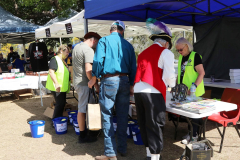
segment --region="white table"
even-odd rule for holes
[[[218,82],[211,82],[210,78],[204,78],[204,86],[214,87],[221,88],[227,88],[240,89],[240,84],[231,83],[230,80],[222,80]]]
[[[196,119],[205,118],[203,122],[202,129],[203,127],[203,138],[205,138],[205,129],[208,116],[211,116],[212,114],[224,111],[229,111],[238,109],[236,104],[219,101],[215,102],[216,108],[215,110],[208,112],[200,114],[190,112],[180,109],[172,107],[169,104],[171,101],[172,96],[170,92],[168,91],[167,90],[166,101],[166,111],[172,113],[180,115],[186,117],[186,119],[189,125],[191,130],[190,139],[192,139],[192,124],[189,119],[189,118]],[[175,128],[175,138],[176,136],[176,129],[178,125],[178,121],[176,126],[174,122]]]
[[[26,76],[23,78],[7,79],[0,80],[0,91],[11,91],[25,89],[39,89],[39,77],[37,76]],[[40,76],[40,81],[43,82],[41,81],[45,81],[47,80],[47,76]]]
[[[170,106],[169,103],[173,101],[171,101],[172,96],[170,92],[167,92],[166,103],[166,110],[169,112],[184,116],[184,117],[193,118],[197,118],[195,119],[207,117],[213,114],[214,113],[225,111],[229,111],[237,109],[237,105],[232,103],[229,103],[221,101],[213,102],[215,103],[213,104],[217,106],[215,110],[208,112],[200,114],[189,112],[181,109],[175,108]]]

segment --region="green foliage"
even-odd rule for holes
[[[67,17],[70,12],[69,8],[75,10],[79,12],[83,9],[84,9],[84,0],[0,0],[0,6],[2,7],[9,12],[18,17],[29,22],[40,25],[44,25],[45,24],[50,20],[58,16],[59,17]],[[47,39],[43,40],[45,41],[47,45],[52,47],[60,44],[59,39]],[[71,38],[66,38],[61,40],[63,44],[67,44],[71,43]]]
[[[1,0],[0,2],[0,6],[4,8],[6,10],[10,12],[14,15],[28,21],[39,25],[43,25],[44,24],[56,16],[65,17],[71,12],[69,10],[70,8],[79,12],[84,8],[84,0]]]

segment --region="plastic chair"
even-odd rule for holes
[[[231,111],[225,112],[227,111],[220,112],[212,115],[208,117],[208,121],[209,120],[216,122],[216,125],[219,133],[221,137],[221,141],[219,153],[221,153],[223,142],[225,134],[226,127],[231,123],[233,124],[240,138],[240,134],[236,124],[239,119],[240,115],[240,90],[234,89],[232,89],[226,88],[222,96],[221,100],[227,102],[237,104],[238,106],[237,110]],[[223,126],[223,134],[220,130],[218,124],[224,125]]]

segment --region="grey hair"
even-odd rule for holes
[[[165,44],[168,42],[165,40],[160,38],[156,38],[155,40],[154,38],[154,43],[157,42]],[[169,43],[168,46],[169,48]]]
[[[190,52],[193,51],[193,47],[192,44],[190,44],[188,40],[183,37],[179,38],[176,42],[175,46],[179,44],[186,44],[187,45]]]
[[[110,29],[110,31],[117,31],[115,30],[123,31],[123,28],[121,26],[117,25],[112,25]]]

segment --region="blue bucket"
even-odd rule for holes
[[[59,135],[67,133],[67,127],[68,117],[56,117],[58,118],[54,118],[53,120],[56,133],[56,134],[60,134]]]
[[[132,133],[132,128],[131,130],[132,126],[133,126],[138,122],[135,120],[129,120],[128,123],[127,132],[127,136],[130,140],[131,139],[133,138]]]
[[[136,145],[144,145],[141,137],[140,130],[139,126],[137,125],[133,125],[131,129],[132,129],[132,134],[134,142]]]
[[[73,111],[69,111],[68,114],[70,123],[72,126],[73,121],[72,117],[75,116],[77,116],[78,112],[79,111],[75,110]]]
[[[73,121],[73,127],[75,131],[76,134],[79,135],[80,135],[80,132],[78,123],[77,119],[74,118]]]
[[[117,129],[117,117],[115,116],[113,116],[113,123],[114,133],[116,133]]]
[[[44,133],[45,121],[41,120],[35,120],[33,121],[29,121],[28,124],[30,124],[31,134],[33,138],[39,138],[43,137]]]

